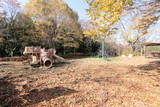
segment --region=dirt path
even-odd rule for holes
[[[102,61],[81,59],[71,60],[64,64],[60,64],[53,68],[49,70],[40,68],[32,68],[19,63],[14,64],[12,63],[8,65],[0,62],[0,85],[0,105],[5,106],[24,106],[41,107],[45,106],[50,107],[160,107],[160,73],[159,66],[160,64],[158,59],[146,59],[142,57],[135,57],[130,59],[126,58],[118,58],[118,61],[108,62]]]

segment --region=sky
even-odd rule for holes
[[[79,14],[79,18],[83,20],[87,19],[85,20],[89,19],[88,18],[86,11],[86,10],[88,7],[87,3],[86,3],[82,0],[64,0],[69,6],[70,7]]]
[[[25,4],[29,1],[27,0],[18,0],[20,3]]]
[[[87,15],[86,10],[88,7],[87,3],[86,3],[82,0],[64,0],[69,6],[71,8],[78,13],[80,21],[81,20],[88,20],[89,19]],[[17,0],[24,5],[24,4],[28,2],[28,0]]]

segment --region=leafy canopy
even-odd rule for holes
[[[49,44],[49,47],[54,47],[55,49],[55,43],[60,43],[62,46],[67,47],[78,47],[79,45],[79,39],[81,39],[81,30],[80,25],[78,21],[78,17],[77,13],[72,10],[63,0],[29,0],[28,4],[25,7],[25,13],[32,18],[36,25],[37,30],[40,32],[40,37],[46,40],[46,43]]]
[[[97,29],[94,30],[97,30],[97,33],[104,33],[110,31],[111,26],[121,18],[119,17],[123,14],[122,13],[127,7],[128,6],[133,4],[132,0],[85,0],[88,4],[89,5],[88,14],[93,21],[94,25],[97,26]]]

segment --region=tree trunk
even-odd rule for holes
[[[134,46],[132,46],[132,51],[135,52],[136,51],[136,47]]]
[[[67,54],[65,52],[65,47],[63,47],[63,55]]]
[[[74,57],[76,54],[75,55],[76,50],[74,46],[74,48]]]
[[[104,50],[105,52],[104,48],[105,42],[104,44],[104,39],[102,37],[102,58],[104,58],[104,52],[105,54]]]
[[[49,48],[51,48],[55,49],[55,43],[52,36],[49,36],[49,38],[48,42]]]
[[[16,48],[17,47],[13,48],[10,54],[11,58],[12,57],[14,56],[14,52]]]

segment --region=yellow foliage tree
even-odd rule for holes
[[[133,4],[132,0],[85,0],[88,4],[89,5],[88,14],[93,21],[95,26],[96,24],[97,28],[97,33],[101,33],[102,34],[110,31],[111,25],[112,25],[119,20],[121,15],[122,15],[122,13],[125,9],[128,6]],[[106,36],[106,35],[107,34],[103,35]]]

